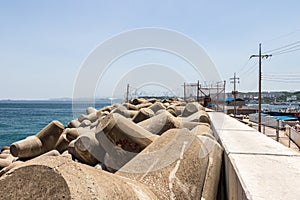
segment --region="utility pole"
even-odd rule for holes
[[[261,42],[259,45],[259,54],[257,55],[252,55],[251,54],[250,59],[254,57],[258,57],[259,59],[259,84],[258,101],[258,131],[261,132],[261,76],[262,78],[261,73],[261,62],[262,58],[266,58],[267,60],[267,58],[272,56],[271,54],[269,55],[262,55],[261,52]]]
[[[236,73],[234,73],[234,77],[229,79],[232,81],[230,82],[234,84],[234,91],[233,89],[232,93],[234,96],[234,117],[236,117],[236,96],[238,92],[237,90],[236,92],[236,83],[238,82],[239,84],[239,78],[236,77]]]
[[[199,96],[200,84],[198,79],[197,86],[197,101],[199,104]]]
[[[130,87],[129,89],[129,84],[127,84],[126,98],[126,102],[129,102],[129,91]]]
[[[185,102],[186,100],[186,84],[185,81],[183,86],[184,88],[184,98],[183,96]]]

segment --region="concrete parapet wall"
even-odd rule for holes
[[[216,138],[224,148],[223,170],[222,184],[223,182],[225,197],[220,199],[238,200],[251,199],[299,199],[300,189],[298,186],[300,183],[300,153],[288,148],[248,126],[222,113],[214,112],[210,112],[211,125]]]

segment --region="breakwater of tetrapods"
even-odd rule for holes
[[[215,199],[217,194],[223,149],[214,138],[210,123],[209,115],[200,104],[194,102],[186,103],[175,98],[162,100],[154,99],[135,98],[126,103],[107,106],[98,110],[91,107],[87,108],[85,113],[73,120],[65,127],[58,121],[53,121],[36,134],[15,142],[1,150],[0,159],[0,199],[142,199]]]

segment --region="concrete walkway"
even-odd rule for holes
[[[265,135],[255,130],[256,126],[252,128],[222,113],[210,112],[211,125],[217,139],[224,149],[224,166],[222,169],[223,175],[221,179],[222,184],[225,189],[227,199],[248,200],[263,200],[267,199],[286,200],[298,200],[300,195],[300,187],[294,187],[300,184],[300,152],[287,147],[275,141],[276,138],[275,129],[270,128],[266,128]],[[283,131],[280,132],[280,140],[284,143],[286,137]]]
[[[285,130],[279,130],[279,142],[285,146],[291,148],[291,149],[296,151],[299,152],[299,149],[297,145],[291,140],[290,141],[288,135],[286,135]],[[262,125],[261,129],[263,134],[267,134],[265,135],[275,140],[276,142],[276,129],[271,127],[265,126]],[[251,122],[253,126],[252,127],[257,130],[258,130],[258,124]],[[244,120],[242,121],[249,122],[249,120],[248,120]]]

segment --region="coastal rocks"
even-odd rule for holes
[[[210,155],[213,158],[220,157],[222,152],[216,141],[212,141],[214,145],[206,143],[205,141],[210,139],[204,136],[198,137],[191,133],[186,129],[170,129],[152,143],[123,167],[115,173],[118,175],[123,176],[140,182],[146,185],[156,194],[159,199],[199,199],[209,192],[202,190],[208,187],[215,195],[217,191],[217,187],[209,188],[218,184],[218,179],[206,178],[208,176],[218,176],[219,173],[218,168],[212,168],[208,170],[209,166],[213,166],[217,161],[210,159]],[[209,186],[205,186],[207,180]],[[207,149],[211,150],[208,153]]]
[[[62,157],[42,157],[44,158],[34,159],[16,167],[8,173],[4,175],[0,178],[1,191],[0,195],[0,199],[18,199],[21,197],[24,199],[76,199],[125,199],[158,199],[148,187],[135,181],[117,176],[98,169],[81,164]]]
[[[10,151],[13,156],[21,158],[31,158],[42,154],[50,150],[54,149],[57,142],[64,129],[64,125],[57,121],[53,121],[50,123],[38,133],[34,136],[30,136],[23,140],[13,143],[10,147]]]

